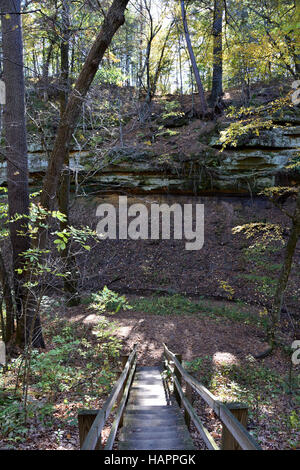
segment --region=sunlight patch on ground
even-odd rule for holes
[[[129,337],[130,334],[132,330],[132,327],[130,326],[122,326],[124,327],[119,327],[118,330],[119,335],[125,338],[125,337]]]
[[[83,324],[97,324],[101,319],[105,319],[105,317],[100,317],[99,315],[93,314],[91,314],[89,315],[83,319]]]
[[[239,360],[233,354],[226,352],[216,352],[213,356],[213,363],[216,365],[227,365],[234,364],[239,365]]]

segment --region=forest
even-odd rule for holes
[[[103,459],[134,455],[133,451],[183,453],[198,457],[198,450],[300,450],[300,85],[300,0],[13,0],[0,0],[0,451],[102,450]]]

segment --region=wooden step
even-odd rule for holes
[[[152,438],[154,439],[140,440],[132,440],[124,441],[119,443],[119,449],[122,450],[181,450],[194,450],[195,448],[192,442],[187,442],[183,441],[179,438],[163,439],[158,439]]]
[[[144,427],[162,426],[177,425],[182,424],[182,420],[180,419],[176,416],[172,416],[164,417],[160,418],[156,416],[151,416],[146,419],[142,417],[128,417],[125,413],[124,420],[124,424],[129,425],[132,427],[134,426],[139,427],[143,426]]]
[[[118,449],[123,450],[194,450],[194,445],[184,421],[183,416],[178,406],[174,404],[171,406],[167,405],[166,397],[160,369],[153,367],[138,368],[133,381],[123,419],[123,427],[120,432]]]
[[[141,417],[153,416],[155,415],[159,417],[172,416],[174,415],[179,416],[180,414],[177,410],[172,407],[165,407],[169,409],[161,409],[164,407],[157,407],[153,406],[148,408],[149,407],[134,406],[133,408],[130,406],[131,407],[126,409],[126,415],[131,416],[137,416],[137,415]]]
[[[147,440],[152,438],[159,439],[164,439],[175,438],[180,436],[183,440],[187,437],[186,428],[185,426],[175,425],[176,426],[171,426],[167,428],[163,428],[163,427],[158,430],[157,427],[135,428],[127,427],[123,427],[120,433],[119,438],[120,441],[125,441],[126,439],[131,440]]]
[[[126,409],[126,411],[140,411],[141,413],[145,412],[154,411],[154,412],[159,410],[159,411],[163,412],[176,411],[176,410],[177,409],[170,405],[155,406],[153,406],[131,405],[127,404]]]
[[[145,412],[134,411],[127,413],[124,417],[124,423],[127,419],[128,422],[136,421],[142,421],[144,426],[151,426],[151,422],[156,421],[160,421],[164,422],[168,421],[170,422],[174,422],[178,424],[184,424],[184,420],[182,415],[175,410],[171,410],[167,412],[159,411],[153,411]]]

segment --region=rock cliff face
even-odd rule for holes
[[[245,189],[245,183],[253,192],[257,192],[266,187],[274,186],[281,180],[286,180],[293,177],[297,179],[297,174],[293,175],[293,172],[285,168],[299,155],[300,141],[300,125],[287,127],[283,126],[274,127],[273,129],[264,131],[258,136],[249,137],[241,140],[235,148],[226,149],[226,155],[219,169],[220,171],[217,180],[217,186],[221,189],[229,190],[235,187],[237,191]],[[220,145],[217,136],[210,141],[211,146],[218,148]]]
[[[93,149],[81,150],[74,145],[70,155],[70,167],[77,181],[87,177],[87,191],[125,191],[144,194],[154,192],[169,193],[204,194],[214,192],[238,194],[254,194],[267,187],[293,180],[297,182],[300,178],[300,174],[286,168],[299,155],[300,139],[300,112],[276,118],[272,129],[263,131],[259,136],[244,136],[236,146],[220,152],[221,145],[219,141],[220,133],[208,137],[209,145],[204,146],[199,144],[199,152],[193,147],[193,154],[187,148],[177,153],[158,155],[150,147],[137,145],[117,147],[110,151],[104,162]],[[35,181],[43,175],[47,166],[47,156],[38,142],[29,144],[29,164],[31,181]],[[6,162],[1,162],[0,167],[0,185],[6,181]],[[230,124],[222,122],[222,129]],[[51,148],[51,138],[49,142]]]

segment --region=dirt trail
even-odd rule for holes
[[[156,315],[130,310],[121,312],[106,317],[119,324],[115,333],[121,340],[123,345],[122,354],[128,354],[134,344],[138,344],[138,360],[140,365],[156,366],[162,363],[163,355],[163,343],[166,343],[172,352],[181,353],[184,361],[190,361],[199,357],[209,356],[216,360],[240,362],[250,355],[256,355],[267,348],[262,331],[255,327],[228,320],[223,317],[218,320],[200,315],[176,315],[168,316]],[[69,309],[70,318],[72,322],[83,322],[88,325],[98,324],[99,316],[88,310],[83,312],[81,307],[80,312],[75,314],[74,309]],[[286,360],[276,353],[272,357],[264,359],[264,364],[271,367],[275,366],[280,372],[282,364]]]

